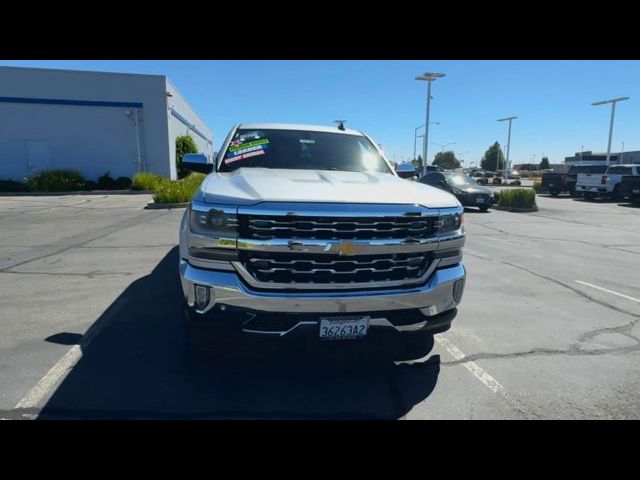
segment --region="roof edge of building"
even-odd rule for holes
[[[151,74],[139,73],[119,72],[103,71],[89,70],[67,69],[36,67],[28,67],[4,65],[0,65],[0,70],[5,69],[11,69],[31,71],[62,72],[67,73],[69,72],[87,74],[109,75],[126,76],[135,76],[167,79],[167,76],[163,74]]]

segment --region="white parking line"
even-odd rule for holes
[[[41,379],[16,405],[14,409],[21,409],[34,408],[38,407],[45,398],[68,372],[73,368],[82,356],[82,348],[78,345],[74,345]]]
[[[461,363],[468,371],[494,393],[499,393],[505,395],[504,387],[492,376],[481,367],[474,361]],[[435,339],[454,359],[458,361],[463,360],[466,356],[461,350],[447,339],[440,336],[436,336]]]
[[[637,303],[640,303],[640,299],[633,297],[611,290],[592,284],[582,281],[578,280],[574,280],[578,283],[595,289],[603,291],[610,294],[618,296]]]
[[[75,366],[83,355],[83,349],[87,349],[90,344],[96,337],[109,321],[122,307],[128,300],[127,296],[121,296],[105,311],[99,321],[95,322],[86,332],[78,344],[70,348],[65,354],[38,382],[16,405],[14,409],[25,409],[41,407],[43,402],[51,393],[54,389]],[[36,415],[28,415],[32,418]]]

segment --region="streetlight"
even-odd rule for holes
[[[504,168],[504,180],[506,185],[507,179],[507,168],[509,164],[510,142],[511,132],[511,128],[512,120],[517,119],[517,116],[514,116],[496,120],[499,122],[508,121],[509,123],[508,132],[507,153]],[[498,168],[498,164],[499,156],[498,154],[497,160],[496,171]]]
[[[606,100],[594,102],[590,105],[595,106],[611,103],[612,105],[610,123],[608,145],[607,150],[606,165],[608,166],[610,161],[610,157],[612,136],[614,122],[616,102],[623,101],[630,99],[630,97],[617,97],[617,98]]]
[[[427,97],[426,110],[425,133],[423,140],[423,175],[426,175],[426,168],[428,145],[428,140],[429,120],[430,110],[431,88],[431,83],[438,78],[442,78],[446,75],[443,73],[429,72],[425,72],[424,74],[415,78],[414,80],[427,81]]]
[[[423,124],[415,128],[414,133],[414,148],[413,159],[416,159],[416,150],[417,138],[421,138],[425,136],[423,135],[419,136],[417,135],[417,131],[421,128],[425,126],[425,124]],[[429,123],[432,124],[439,125],[439,122],[433,122]]]

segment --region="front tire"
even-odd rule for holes
[[[489,206],[480,206],[479,209],[482,212],[487,212],[489,208]]]

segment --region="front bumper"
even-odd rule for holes
[[[456,197],[459,201],[464,207],[475,207],[492,206],[495,202],[495,198],[492,196],[484,196],[476,197],[465,195],[456,195]],[[482,201],[478,202],[478,198],[482,198]]]
[[[350,314],[355,313],[370,314],[381,313],[380,318],[372,323],[379,326],[396,327],[395,323],[387,320],[394,312],[405,311],[419,311],[422,315],[413,323],[405,324],[395,330],[404,331],[421,329],[429,323],[429,317],[433,317],[455,309],[461,300],[466,274],[464,267],[460,264],[436,270],[424,285],[401,289],[306,293],[296,292],[264,292],[250,289],[235,272],[207,270],[193,267],[186,261],[181,259],[179,268],[184,296],[188,309],[194,316],[209,319],[214,322],[217,315],[227,310],[232,311],[244,310],[258,314],[298,314],[305,316],[312,314]],[[210,302],[201,309],[196,308],[194,285],[210,287]],[[381,314],[389,311],[389,315]]]
[[[590,186],[583,186],[579,185],[578,187],[577,185],[577,191],[581,192],[598,193],[611,193],[611,192],[606,186],[602,187]]]

